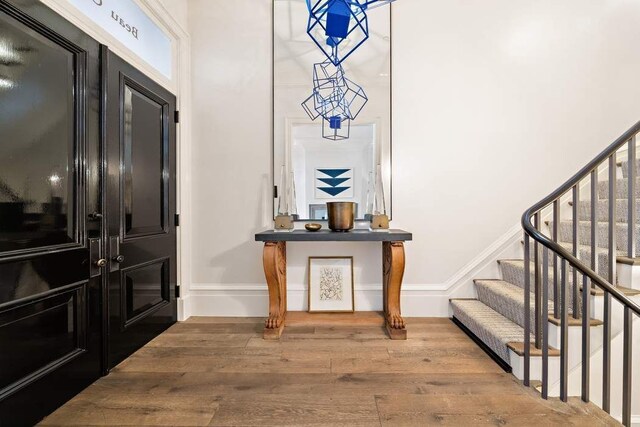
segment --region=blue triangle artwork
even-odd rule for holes
[[[341,198],[353,198],[353,168],[318,168],[316,171],[316,198],[320,199]]]

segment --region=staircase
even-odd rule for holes
[[[542,399],[557,395],[566,402],[568,396],[581,396],[585,402],[592,401],[625,425],[640,425],[640,278],[640,257],[635,250],[640,247],[640,181],[638,177],[640,162],[636,155],[636,135],[640,130],[638,123],[556,191],[527,211],[523,217],[524,234],[522,259],[507,259],[498,261],[501,278],[474,279],[477,299],[451,299],[453,319],[468,333],[502,366],[524,382],[540,391]]]

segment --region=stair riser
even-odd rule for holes
[[[621,167],[623,177],[627,178],[628,176],[629,168],[629,164],[627,161],[623,161]],[[640,159],[636,159],[636,174],[640,175],[639,173],[640,171]]]
[[[607,251],[597,251],[598,272],[605,273],[608,271],[608,263],[609,257]],[[578,258],[587,263],[590,267],[591,259],[591,251],[589,247],[584,247],[584,246],[580,248],[580,252]],[[553,267],[555,260],[553,254],[553,252],[549,251],[549,266]],[[531,242],[530,247],[531,260],[533,263],[534,246]],[[542,264],[542,249],[540,249],[540,261]],[[559,259],[559,265],[561,262]]]
[[[616,222],[621,222],[625,223],[628,222],[628,200],[616,200]],[[609,203],[605,200],[601,200],[597,202],[596,211],[596,216],[597,220],[607,222],[609,218]],[[591,221],[591,201],[581,201],[578,206],[578,215],[580,221]],[[636,204],[637,218],[640,218],[640,201]]]
[[[505,263],[501,263],[500,266],[503,279],[524,289],[524,270],[519,266],[515,266]],[[573,307],[573,275],[570,270],[567,275],[567,285],[569,296],[569,307]],[[553,276],[553,269],[550,269],[548,283],[548,300],[553,302],[555,294]],[[531,292],[534,292],[535,277],[535,273],[532,265],[530,274]],[[581,302],[580,295],[578,295],[578,304],[581,308]],[[560,296],[558,308],[562,306],[562,299]],[[558,285],[559,292],[560,290],[561,284],[559,280]],[[541,273],[541,284],[543,283],[542,272]],[[550,314],[552,314],[552,308],[550,304]],[[581,281],[577,283],[580,285]]]
[[[625,178],[625,180],[616,180],[616,199],[628,199],[628,182]],[[609,181],[599,181],[598,184],[598,193],[600,200],[609,199]],[[636,197],[640,197],[640,179],[636,179],[635,191]]]
[[[615,236],[617,251],[627,251],[628,233],[628,229],[627,224],[623,224],[617,223],[615,227]],[[598,223],[596,230],[598,247],[603,248],[608,248],[609,223]],[[587,223],[581,222],[578,227],[578,237],[580,245],[591,245],[591,223]],[[573,243],[573,224],[564,222],[559,225],[558,235],[561,242]],[[640,226],[636,226],[636,247],[640,247]],[[553,227],[553,223],[550,223],[550,227]]]
[[[504,296],[504,295],[493,292],[491,288],[485,286],[479,283],[476,283],[476,289],[479,300],[494,310],[520,326],[524,328],[524,312],[525,310],[523,301],[514,301]],[[535,322],[535,316],[532,311],[530,321]],[[534,297],[532,293],[532,301]]]

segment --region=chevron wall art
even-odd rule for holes
[[[353,168],[318,168],[315,172],[315,193],[317,199],[329,199],[338,198],[342,199],[354,197],[353,180]]]

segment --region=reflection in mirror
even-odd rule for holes
[[[0,14],[0,111],[0,253],[30,249],[68,243],[76,241],[74,192],[75,176],[74,156],[76,104],[74,98],[75,75],[74,54],[20,24],[4,14]]]
[[[299,220],[322,220],[327,218],[326,201],[350,201],[356,203],[356,218],[362,221],[373,207],[372,198],[376,192],[384,194],[384,202],[377,205],[386,205],[387,215],[391,216],[391,132],[391,46],[390,42],[391,30],[390,7],[377,8],[369,14],[370,39],[342,64],[349,79],[363,87],[369,100],[360,115],[351,123],[349,139],[334,141],[324,139],[322,118],[313,121],[307,116],[301,104],[311,94],[313,87],[313,64],[327,60],[307,34],[308,10],[305,0],[274,0],[274,95],[273,102],[274,184],[292,182],[295,189],[295,203],[291,202]],[[375,185],[378,165],[381,171],[381,190]],[[278,212],[278,201],[274,199],[274,217]],[[280,194],[288,189],[277,188]]]

